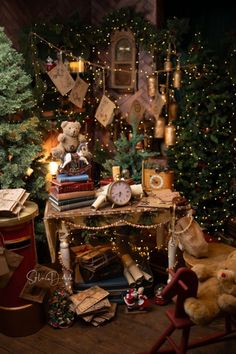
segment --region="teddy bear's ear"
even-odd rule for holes
[[[61,127],[62,129],[65,128],[68,123],[68,121],[64,121],[61,123]]]

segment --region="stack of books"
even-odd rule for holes
[[[65,211],[92,205],[96,198],[95,193],[94,183],[90,180],[88,175],[86,174],[77,175],[73,176],[69,176],[64,174],[58,174],[56,178],[52,180],[50,190],[49,196],[49,200],[54,208],[58,211]]]

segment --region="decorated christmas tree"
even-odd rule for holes
[[[234,106],[235,100],[235,88],[231,79],[223,65],[217,65],[212,54],[203,47],[198,35],[196,35],[196,42],[189,51],[188,58],[185,63],[184,82],[179,97],[180,112],[178,118],[175,122],[177,134],[177,144],[168,149],[169,163],[175,171],[176,180],[175,187],[187,197],[196,211],[196,217],[202,226],[213,232],[223,230],[227,218],[235,213],[235,150],[234,133],[232,129],[232,122],[235,118]]]
[[[39,161],[42,155],[41,138],[39,131],[39,120],[35,117],[30,117],[33,113],[29,111],[34,105],[31,89],[31,78],[24,70],[24,63],[23,56],[14,49],[11,42],[6,35],[3,28],[0,27],[0,143],[0,188],[25,188],[31,194],[31,198],[38,198],[42,193],[45,182],[44,173],[42,170],[42,165]]]

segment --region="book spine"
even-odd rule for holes
[[[53,203],[59,206],[68,205],[75,203],[82,202],[82,201],[91,200],[91,199],[94,200],[94,196],[85,196],[77,198],[72,199],[60,200],[55,199],[53,196],[49,196],[49,200]]]
[[[57,193],[65,193],[77,191],[86,191],[93,190],[94,188],[94,183],[91,181],[86,181],[84,182],[76,182],[70,185],[60,186],[55,186],[55,191],[56,189]]]
[[[71,176],[60,174],[58,174],[57,179],[57,181],[61,183],[64,182],[74,182],[72,181],[76,182],[83,181],[88,181],[89,177],[87,174],[86,174]]]
[[[79,191],[63,193],[57,193],[56,190],[52,187],[50,190],[50,196],[51,196],[55,199],[59,201],[62,200],[68,200],[88,196],[95,196],[95,190],[85,191]]]
[[[90,199],[92,200],[87,200],[76,203],[69,204],[62,206],[57,206],[56,204],[52,203],[53,207],[59,211],[59,212],[72,210],[75,209],[83,207],[92,205],[92,203],[93,203],[95,199]]]

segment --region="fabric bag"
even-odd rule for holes
[[[178,238],[180,250],[185,251],[196,258],[207,257],[208,255],[208,244],[205,239],[203,232],[199,224],[194,220],[192,216],[186,216],[179,219],[176,224],[175,229],[175,234]]]

